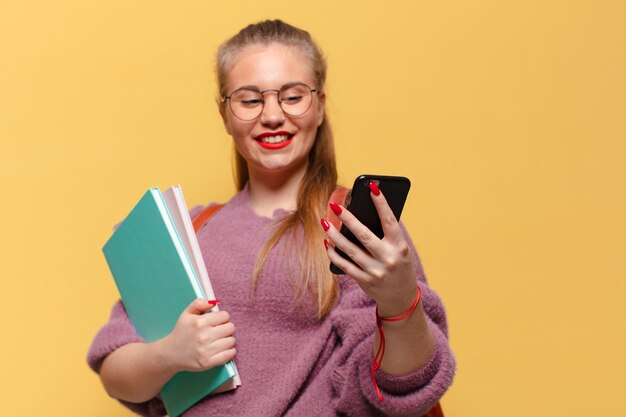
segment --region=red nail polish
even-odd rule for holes
[[[336,215],[340,215],[342,213],[342,209],[341,208],[338,204],[334,202],[330,202],[329,205],[331,209]]]
[[[324,230],[327,231],[330,229],[330,224],[326,220],[322,218],[321,220],[321,224]]]
[[[216,300],[218,299],[214,300],[208,300],[208,304],[216,305],[220,303],[220,300]]]
[[[372,193],[376,196],[380,195],[380,190],[378,186],[374,181],[370,181],[369,183],[369,187]]]
[[[328,250],[329,244],[328,246],[328,242],[325,238],[324,240],[324,245],[326,250]]]

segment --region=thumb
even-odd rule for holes
[[[214,307],[217,304],[216,300],[212,300],[208,301],[200,298],[197,298],[186,307],[185,312],[196,315],[200,315]]]

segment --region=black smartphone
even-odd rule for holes
[[[369,185],[370,181],[375,182],[385,197],[397,220],[399,221],[411,184],[409,178],[398,176],[360,175],[355,181],[352,190],[348,195],[344,204],[348,210],[377,236],[382,239],[384,234],[378,213],[371,198]],[[362,244],[346,226],[342,225],[340,231],[346,238],[360,247],[364,248]],[[331,272],[335,274],[345,274],[342,270],[331,262],[330,267]],[[343,252],[339,249],[335,248],[338,254],[352,262],[352,260]]]

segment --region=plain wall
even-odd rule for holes
[[[624,351],[626,252],[626,4],[622,1],[463,1],[429,2],[320,1],[304,3],[271,0],[235,2],[183,1],[5,1],[0,2],[0,147],[2,303],[1,385],[3,415],[38,416],[128,416],[132,415],[108,397],[85,362],[87,348],[118,295],[100,250],[115,223],[121,220],[148,187],[182,184],[189,206],[227,200],[233,193],[231,144],[218,115],[212,64],[217,45],[249,22],[278,17],[311,31],[329,59],[328,110],[335,132],[341,182],[349,186],[357,174],[375,173],[410,176],[413,186],[403,217],[421,254],[430,283],[443,296],[449,316],[451,344],[459,363],[455,382],[442,401],[447,416],[553,416],[626,415]]]

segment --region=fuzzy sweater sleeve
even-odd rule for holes
[[[111,353],[118,348],[126,344],[137,342],[142,343],[144,341],[135,331],[122,302],[118,301],[113,307],[109,320],[99,331],[94,338],[87,355],[87,361],[92,370],[99,373],[104,359]],[[165,415],[165,409],[159,397],[143,403],[132,403],[120,400],[121,403],[136,413],[143,416],[150,417],[161,416]]]
[[[334,390],[339,393],[337,411],[349,415],[380,415],[397,417],[420,416],[426,413],[443,395],[452,382],[456,365],[447,338],[447,323],[444,307],[439,297],[428,285],[418,255],[404,227],[403,231],[413,254],[416,267],[416,277],[422,290],[422,302],[435,342],[433,354],[426,364],[416,371],[404,376],[392,376],[380,370],[376,371],[376,379],[384,400],[380,403],[371,378],[371,366],[373,361],[375,322],[375,303],[365,294],[351,277],[341,275],[341,299],[333,318],[335,326],[343,344],[351,347],[351,352],[338,367],[335,373]]]

